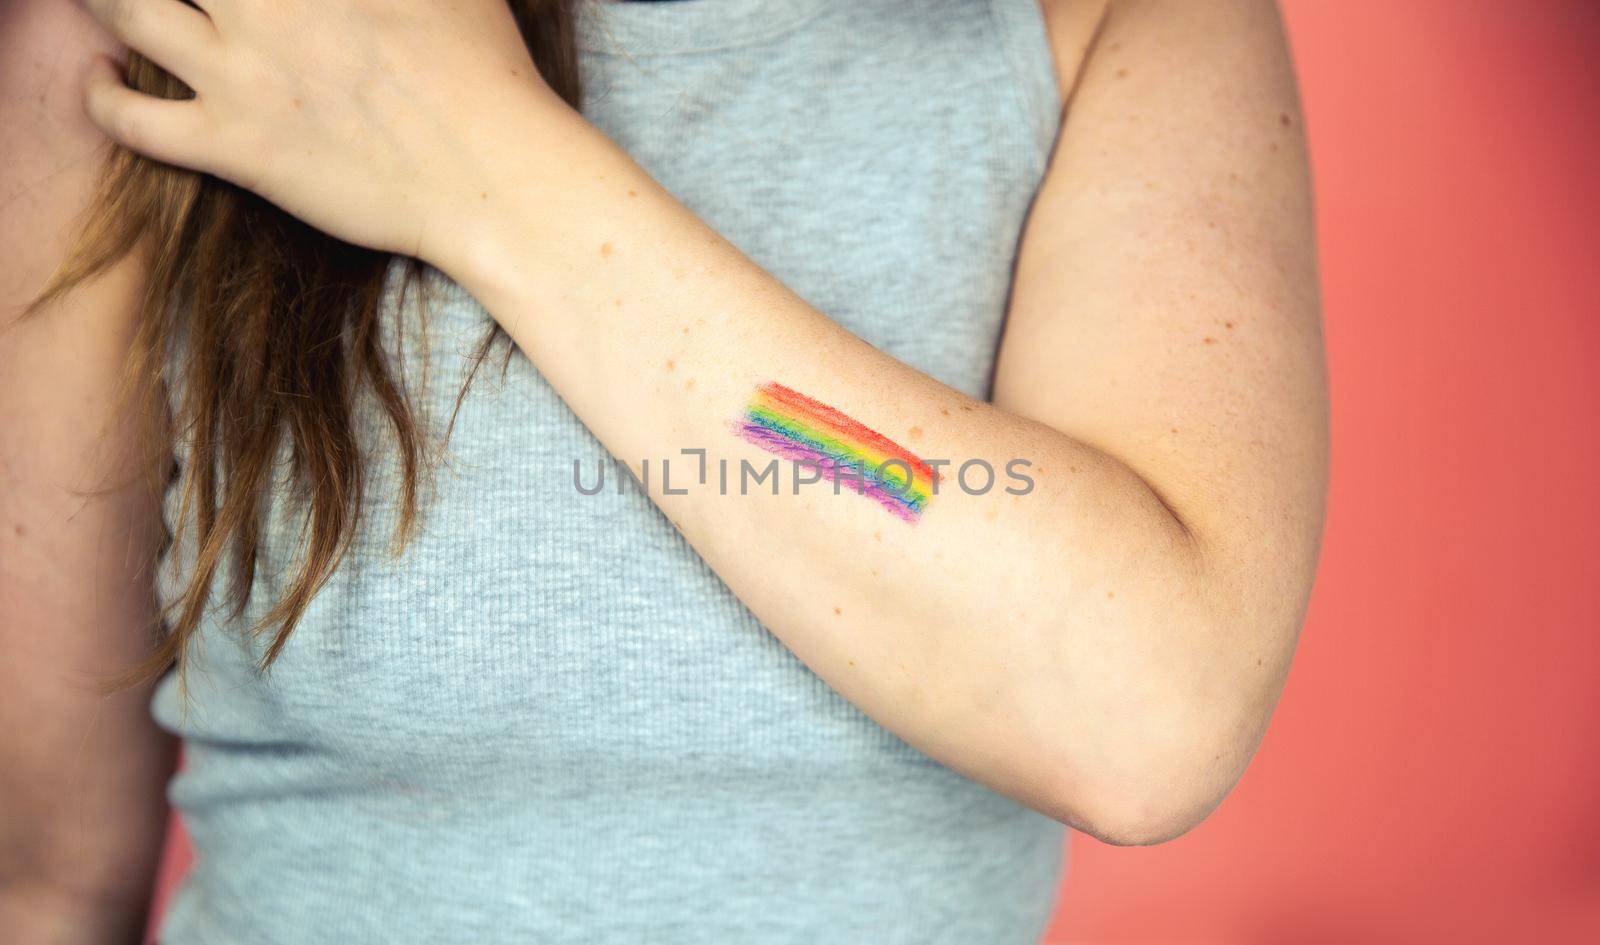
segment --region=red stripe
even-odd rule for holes
[[[922,460],[899,445],[834,408],[799,393],[776,382],[769,382],[760,386],[762,392],[795,411],[875,447],[882,452],[904,461],[915,471],[921,473],[931,481],[938,480],[935,471]]]

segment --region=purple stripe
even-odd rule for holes
[[[920,511],[909,504],[905,499],[861,474],[859,468],[853,465],[845,465],[842,476],[835,460],[816,450],[798,443],[762,425],[746,421],[739,425],[740,437],[783,459],[813,464],[828,482],[841,482],[847,488],[874,499],[887,509],[908,522],[916,522]]]

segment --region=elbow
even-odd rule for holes
[[[1177,624],[1167,623],[1162,633],[1123,631],[1127,624],[1109,624],[1115,631],[1096,638],[1105,644],[1094,661],[1052,681],[1026,719],[1034,750],[1030,781],[1045,795],[1038,810],[1074,829],[1114,846],[1150,846],[1183,837],[1211,815],[1238,783],[1264,735],[1283,685],[1295,623],[1256,622],[1254,615],[1231,612],[1218,619],[1203,613]]]
[[[1198,826],[1217,808],[1240,778],[1258,739],[1234,734],[1256,726],[1192,726],[1186,726],[1179,735],[1169,728],[1160,739],[1125,732],[1114,746],[1102,741],[1091,757],[1080,755],[1060,768],[1068,773],[1058,779],[1045,814],[1106,844],[1117,846],[1151,846],[1174,840]]]
[[[1105,844],[1122,847],[1159,845],[1181,837],[1200,824],[1221,800],[1221,796],[1198,798],[1179,792],[1152,792],[1144,786],[1131,788],[1124,796],[1092,805],[1074,812],[1067,825]]]

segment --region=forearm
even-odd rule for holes
[[[617,457],[636,467],[650,460],[650,496],[764,624],[837,691],[930,756],[1063,819],[1090,820],[1137,768],[1187,765],[1209,710],[1230,717],[1239,707],[1220,695],[1243,692],[1233,665],[1205,657],[1215,619],[1196,543],[1143,480],[1115,459],[1058,431],[974,400],[873,348],[815,310],[724,241],[597,132],[575,123],[542,136],[541,157],[521,155],[501,184],[491,183],[461,261],[446,268],[489,309],[580,418]],[[742,463],[763,469],[774,457],[731,432],[759,384],[771,380],[834,407],[925,460],[948,460],[938,491],[912,523],[852,491],[851,483],[793,486],[793,466],[782,462],[780,495],[742,480]],[[682,450],[704,450],[710,481],[698,483],[699,460]],[[1011,461],[1033,484],[1007,476]],[[671,460],[671,482],[662,482],[661,460]]]

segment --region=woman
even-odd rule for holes
[[[125,73],[83,27],[65,54],[44,0],[6,41],[29,55],[29,97],[63,109],[77,61],[90,132],[35,104],[22,156],[32,224],[5,230],[15,278],[3,358],[5,497],[7,680],[31,723],[7,727],[8,919],[34,940],[113,941],[135,926],[158,840],[169,731],[185,739],[186,763],[169,788],[199,853],[160,930],[163,943],[437,941],[1031,942],[1049,918],[1066,824],[1117,844],[1157,843],[1187,831],[1223,798],[1257,745],[1285,677],[1312,581],[1324,499],[1325,419],[1310,199],[1293,74],[1271,0],[940,0],[699,0],[641,3],[88,0],[98,24],[133,52]],[[87,200],[94,133],[122,146],[79,243],[47,243]],[[160,679],[148,724],[136,685],[100,701],[90,682],[143,656]],[[87,495],[68,486],[121,473],[152,442],[170,546],[152,492],[126,476]],[[152,605],[164,616],[153,656],[141,626]]]

